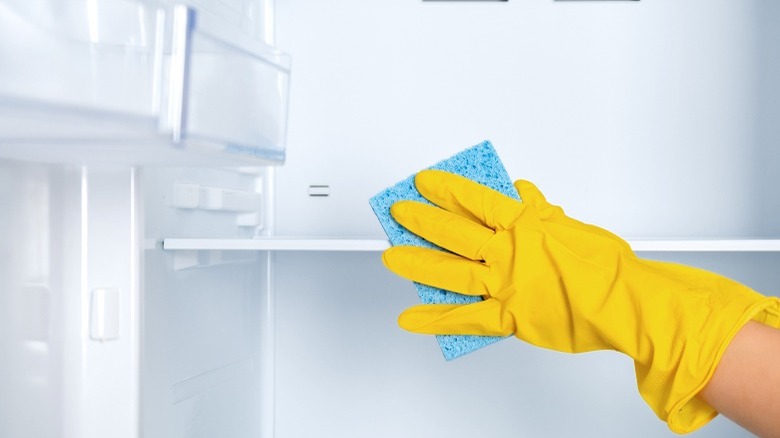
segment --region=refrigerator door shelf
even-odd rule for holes
[[[165,164],[223,166],[278,164],[284,162],[290,58],[255,37],[200,16],[195,8],[183,5],[163,6],[141,0],[111,0],[99,3],[83,0],[64,2],[39,0],[32,2],[13,1],[0,4],[0,148],[0,157],[39,162]]]
[[[383,251],[390,247],[389,241],[382,239],[337,239],[281,237],[268,238],[264,237],[251,239],[203,239],[169,238],[163,239],[163,249],[168,250],[228,250],[251,251]],[[692,240],[629,239],[628,242],[635,252],[722,252],[726,253],[735,252],[780,252],[780,239],[746,239]]]
[[[209,24],[214,22],[244,34],[262,39],[273,28],[272,19],[272,10],[269,6],[267,0],[157,0],[170,5],[185,4],[190,6],[199,11],[199,20],[203,23]]]

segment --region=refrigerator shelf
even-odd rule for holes
[[[628,242],[634,251],[639,252],[780,252],[780,239],[726,239],[690,240],[673,240],[629,239]]]
[[[382,239],[330,239],[281,237],[265,238],[250,239],[194,239],[173,238],[163,239],[163,249],[168,250],[227,250],[250,251],[382,251],[390,247],[389,241]],[[727,239],[705,240],[655,240],[629,239],[628,242],[635,251],[642,252],[780,252],[780,239]]]
[[[390,247],[389,241],[382,239],[360,239],[308,238],[283,237],[262,237],[264,238],[244,239],[239,238],[227,239],[203,239],[169,238],[163,239],[163,249],[168,250],[227,250],[250,251],[382,251]]]
[[[230,165],[278,164],[284,162],[290,65],[289,56],[249,35],[208,20],[200,20],[197,9],[183,5],[167,6],[141,0],[73,1],[38,0],[0,3],[0,158],[45,162],[109,162],[139,164]]]

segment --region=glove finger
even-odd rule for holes
[[[384,252],[382,257],[384,265],[391,271],[400,276],[416,282],[463,294],[480,296],[489,294],[488,280],[490,272],[489,268],[481,263],[468,260],[453,254],[428,248],[409,246],[399,246],[388,249]]]
[[[514,185],[524,204],[533,205],[541,218],[560,218],[565,216],[563,209],[559,206],[550,204],[540,190],[532,182],[525,180],[516,180]]]
[[[550,205],[547,201],[545,196],[541,192],[536,185],[529,181],[520,179],[514,182],[514,186],[521,198],[523,203],[535,205],[539,208],[543,208]]]
[[[514,220],[522,206],[520,202],[490,188],[470,180],[462,176],[439,170],[425,170],[418,173],[415,178],[415,186],[422,195],[433,203],[453,213],[466,217],[495,230],[506,229]]]
[[[408,331],[421,334],[458,335],[481,335],[506,336],[514,333],[512,318],[502,318],[502,311],[501,304],[494,298],[476,303],[464,305],[438,304],[412,306],[399,315],[398,322],[399,326]]]
[[[390,211],[393,218],[403,226],[415,234],[441,247],[467,258],[474,260],[482,260],[480,251],[487,241],[494,236],[494,231],[467,218],[431,205],[413,201],[399,201],[392,205]]]

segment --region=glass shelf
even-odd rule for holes
[[[244,33],[199,20],[197,11],[188,5],[162,6],[157,3],[125,0],[94,1],[18,0],[0,3],[0,157],[45,162],[109,162],[220,165],[275,164],[284,162],[290,65],[289,56]]]
[[[297,237],[265,237],[252,239],[240,238],[227,239],[169,238],[163,239],[163,250],[218,250],[231,251],[235,250],[242,251],[382,251],[390,247],[389,241],[382,239],[316,238]]]
[[[197,239],[173,238],[163,239],[163,248],[167,250],[234,250],[275,251],[382,251],[390,247],[389,241],[382,239],[336,239],[293,237],[274,237],[272,238],[238,239]],[[671,252],[780,252],[780,239],[714,240],[655,240],[629,239],[628,242],[635,251],[640,253]]]

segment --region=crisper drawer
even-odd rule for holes
[[[211,164],[280,163],[284,160],[290,58],[248,33],[233,29],[190,6],[130,0],[89,1],[85,0],[9,1],[0,6],[0,157],[53,162],[111,162]]]

